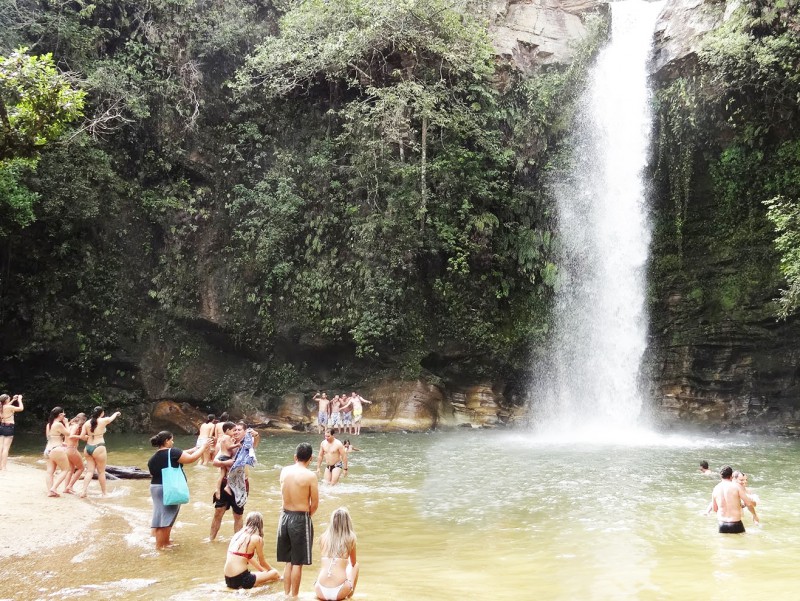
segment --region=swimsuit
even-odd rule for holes
[[[345,584],[349,585],[351,593],[353,589],[353,584],[351,580],[346,578],[340,585],[334,587],[324,586],[317,580],[315,584],[321,597],[328,601],[337,601],[342,588]],[[323,557],[323,559],[329,559],[329,564],[327,576],[331,577],[334,562],[338,558],[327,558]]]
[[[227,587],[233,589],[252,589],[256,581],[256,576],[247,570],[238,575],[233,577],[225,576],[225,582]]]
[[[2,423],[0,426],[0,437],[13,437],[14,433],[15,423]]]
[[[340,414],[337,410],[337,412],[332,412],[330,418],[330,424],[331,426],[335,426],[340,424]]]
[[[741,520],[734,522],[719,522],[719,533],[745,533],[745,528]]]
[[[279,521],[276,545],[277,549],[277,561],[283,563],[289,563],[293,565],[312,565],[312,557],[313,525],[309,512],[282,510]]]
[[[339,462],[333,465],[327,465],[327,469],[333,472],[334,469],[338,467],[339,468],[344,469],[343,467],[343,463],[344,462],[340,461]]]
[[[200,436],[197,439],[196,443],[196,447],[200,447],[205,445],[205,443],[209,440],[208,437]]]
[[[107,445],[103,442],[102,442],[95,445],[86,444],[85,449],[86,453],[90,456],[92,456],[95,450],[99,447],[104,447]]]
[[[342,413],[342,421],[343,425],[348,425],[352,424],[352,412],[347,411]]]
[[[327,424],[328,413],[324,411],[320,411],[318,414],[318,425],[323,426]]]
[[[359,422],[362,416],[363,411],[362,407],[354,407],[353,410],[354,422]]]

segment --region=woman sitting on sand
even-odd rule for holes
[[[356,560],[356,537],[349,512],[344,506],[334,511],[327,529],[320,539],[321,555],[321,571],[314,585],[317,598],[324,601],[336,601],[351,597],[354,593],[358,578],[359,566]]]
[[[56,407],[51,411],[46,428],[47,443],[44,453],[46,460],[46,481],[49,497],[59,497],[57,489],[71,474],[65,441],[69,433],[66,426],[66,418],[63,408]],[[57,480],[54,475],[57,468],[61,470]]]
[[[103,497],[106,495],[106,478],[105,469],[107,461],[107,454],[104,436],[107,426],[122,414],[118,410],[110,417],[105,417],[104,409],[98,405],[93,411],[91,419],[83,425],[81,437],[87,441],[84,452],[87,463],[87,468],[85,476],[83,489],[80,496],[85,498],[96,468]]]
[[[248,589],[279,580],[280,576],[279,572],[268,564],[263,555],[263,518],[260,512],[250,512],[247,516],[244,527],[233,536],[229,545],[224,568],[225,584],[232,589]],[[248,569],[249,564],[258,570],[252,573]]]

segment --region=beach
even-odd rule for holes
[[[82,531],[106,509],[97,505],[90,499],[81,499],[74,495],[65,494],[57,498],[47,497],[45,482],[45,470],[17,462],[11,457],[5,470],[0,472],[0,524],[0,558],[24,556],[81,538]]]

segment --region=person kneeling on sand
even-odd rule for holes
[[[264,557],[263,548],[263,518],[261,512],[250,512],[247,516],[244,527],[233,536],[229,545],[224,568],[225,584],[232,589],[248,589],[280,580],[280,575],[278,571],[270,566]],[[251,564],[257,571],[251,573],[248,569]]]

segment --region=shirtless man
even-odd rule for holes
[[[742,509],[745,505],[748,509],[753,507],[753,502],[739,483],[732,481],[733,469],[729,466],[724,466],[720,473],[722,481],[715,486],[712,493],[712,508],[717,514],[720,533],[744,533],[745,529],[742,520]]]
[[[372,404],[372,402],[365,399],[353,391],[351,395],[351,399],[353,415],[353,434],[358,435],[360,434],[363,409],[362,403]]]
[[[317,432],[321,433],[323,428],[327,427],[328,417],[328,411],[330,403],[330,399],[328,399],[326,393],[318,391],[312,400],[313,400],[319,404],[318,411],[318,417]]]
[[[335,395],[331,401],[330,410],[330,416],[328,424],[328,428],[332,430],[336,428],[341,426],[341,422],[340,409],[342,403],[339,395]]]
[[[286,563],[283,575],[285,594],[294,597],[298,595],[302,574],[303,565],[311,565],[312,561],[311,551],[313,542],[313,524],[311,518],[316,511],[319,503],[318,482],[314,474],[308,468],[313,452],[311,445],[307,443],[299,443],[294,456],[294,464],[283,468],[280,475],[280,482],[282,502],[282,510],[280,515],[277,542],[277,561]]]
[[[353,424],[353,406],[352,402],[353,398],[352,396],[343,395],[340,399],[341,403],[340,410],[340,419],[342,427],[341,431],[346,434],[350,434]]]
[[[199,461],[200,466],[201,465],[205,464],[211,460],[213,453],[213,449],[206,446],[206,442],[213,437],[216,429],[216,416],[212,414],[208,414],[205,422],[199,428],[198,436],[196,444],[197,447],[206,447]]]
[[[338,482],[340,477],[343,472],[346,474],[348,470],[348,463],[347,452],[342,443],[334,437],[331,428],[325,429],[325,439],[321,442],[318,458],[317,474],[319,474],[323,457],[327,465],[323,478],[324,482],[334,485]]]

